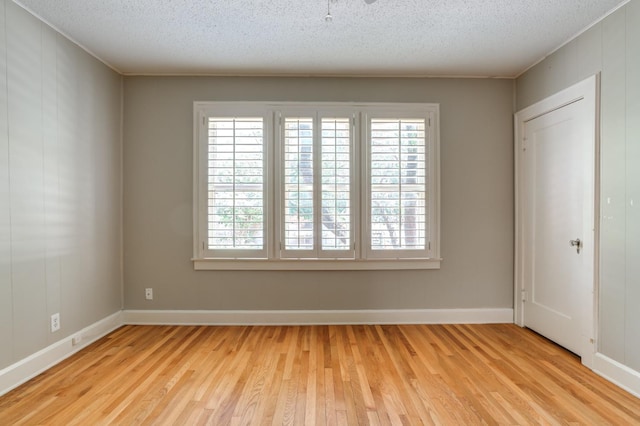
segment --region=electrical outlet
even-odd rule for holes
[[[145,296],[146,300],[153,300],[153,289],[151,288],[146,288],[145,291]]]
[[[57,331],[60,330],[60,314],[58,313],[54,313],[56,314],[51,315],[51,321],[50,325],[51,331],[52,333]]]

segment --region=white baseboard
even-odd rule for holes
[[[629,392],[635,396],[640,398],[640,372],[634,370],[600,353],[596,353],[594,359],[593,371],[604,378]]]
[[[123,310],[123,323],[130,324],[197,325],[281,325],[344,324],[443,324],[466,323],[470,324],[487,323],[513,323],[513,309],[435,309],[413,310],[315,310],[311,311],[295,310],[264,311],[260,310],[234,311],[229,310],[207,311],[145,310]]]
[[[119,311],[39,351],[1,370],[0,371],[0,396],[8,392],[55,365],[107,334],[123,325],[122,320],[122,312]]]

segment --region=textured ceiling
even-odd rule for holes
[[[308,75],[435,76],[479,76],[514,77],[625,1],[617,0],[379,0],[369,5],[363,0],[329,0],[334,21],[326,23],[327,0],[17,0],[15,1],[69,37],[119,72],[131,74]]]

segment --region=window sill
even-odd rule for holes
[[[343,260],[331,259],[280,259],[276,260],[268,259],[192,259],[195,270],[255,270],[259,271],[270,270],[382,270],[417,270],[440,269],[441,259],[379,259],[359,260],[347,259]]]

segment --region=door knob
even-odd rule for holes
[[[576,247],[578,255],[580,253],[580,249],[582,244],[581,240],[578,237],[577,239],[569,241],[571,247]]]

